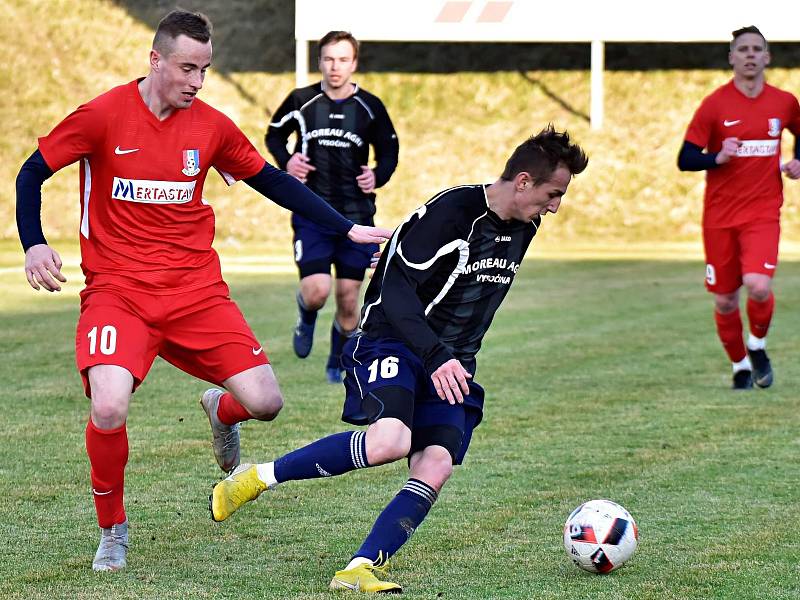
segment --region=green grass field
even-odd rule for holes
[[[488,389],[486,419],[478,430],[465,465],[458,469],[426,522],[392,562],[393,579],[404,585],[408,598],[738,599],[790,599],[800,597],[799,546],[794,525],[800,495],[798,381],[800,262],[782,262],[776,282],[777,310],[770,345],[777,376],[774,388],[739,394],[729,391],[729,368],[713,332],[710,299],[703,290],[700,260],[564,259],[549,251],[542,259],[534,244],[533,257],[525,264],[480,353],[477,379]],[[0,343],[3,347],[0,454],[0,598],[333,598],[326,587],[333,572],[346,562],[379,511],[406,480],[404,465],[397,464],[330,479],[284,485],[220,525],[208,520],[207,495],[218,474],[210,449],[208,425],[196,399],[207,386],[159,361],[133,400],[128,426],[131,452],[126,484],[132,541],[128,570],[114,575],[96,575],[89,569],[97,538],[83,438],[88,406],[74,368],[73,345],[80,277],[72,257],[68,261],[70,282],[60,296],[26,290],[16,247],[0,246]],[[321,318],[315,353],[303,363],[291,355],[294,274],[248,272],[267,262],[223,251],[233,294],[269,352],[288,403],[276,423],[248,423],[243,429],[243,459],[263,461],[344,426],[338,421],[343,388],[322,383],[329,307]],[[641,528],[640,548],[629,564],[609,576],[592,576],[573,568],[562,549],[561,528],[569,511],[585,499],[610,497],[630,510]]]

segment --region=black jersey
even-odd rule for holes
[[[457,358],[468,372],[474,373],[476,354],[497,310],[507,293],[528,247],[541,222],[540,216],[531,222],[504,221],[488,208],[485,185],[467,185],[443,191],[414,212],[396,229],[381,258],[366,292],[360,327],[369,338],[386,337],[401,339],[422,359],[429,374],[452,358]]]
[[[321,82],[311,86],[293,90],[276,112],[266,132],[266,146],[284,171],[291,156],[286,147],[289,136],[296,132],[297,139],[294,151],[307,155],[316,170],[309,172],[306,184],[347,218],[359,224],[372,225],[375,211],[375,193],[363,194],[355,178],[362,174],[361,165],[368,165],[369,145],[374,146],[376,189],[387,183],[397,166],[399,149],[398,139],[389,115],[380,99],[357,86],[351,96],[341,101],[332,100],[322,90]]]

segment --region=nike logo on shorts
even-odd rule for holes
[[[132,153],[136,152],[140,150],[139,148],[129,149],[122,150],[118,145],[115,149],[115,154],[119,155],[123,155]]]
[[[253,348],[252,351],[253,355],[258,355],[262,353],[263,351],[263,346],[262,346],[258,348]]]
[[[777,265],[766,262],[764,262],[763,265],[765,269],[775,269]]]

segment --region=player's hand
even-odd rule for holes
[[[309,157],[301,153],[294,153],[287,163],[287,167],[286,171],[304,184],[306,182],[308,173],[317,169],[312,165],[311,165]]]
[[[392,234],[391,230],[383,228],[355,224],[349,231],[347,235],[350,240],[356,243],[374,243],[381,244],[390,238]]]
[[[367,166],[361,166],[362,174],[356,177],[356,179],[359,187],[363,193],[368,194],[374,191],[376,181],[374,171]]]
[[[440,399],[445,400],[452,405],[464,402],[464,396],[469,395],[469,389],[467,380],[473,376],[463,368],[460,362],[456,359],[450,359],[435,370],[431,376],[435,389]]]
[[[721,149],[717,154],[715,161],[719,166],[726,163],[737,156],[737,152],[742,143],[737,137],[730,137],[723,140]]]
[[[25,272],[27,280],[33,289],[38,290],[42,287],[51,292],[60,291],[61,288],[57,281],[64,282],[68,281],[61,272],[62,261],[58,253],[45,244],[37,244],[29,248],[25,255]]]
[[[787,177],[793,180],[800,179],[800,160],[796,159],[793,159],[782,165],[781,166],[781,170],[785,173]]]
[[[382,250],[378,250],[373,254],[371,258],[370,267],[371,269],[375,269],[379,261],[382,254]]]

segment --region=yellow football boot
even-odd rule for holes
[[[382,566],[378,567],[368,563],[362,563],[350,569],[341,570],[336,572],[330,584],[331,589],[370,593],[394,593],[398,594],[402,593],[402,587],[396,583],[379,580],[374,573],[374,570],[384,574],[388,566],[385,562]]]
[[[215,485],[209,498],[212,521],[221,522],[228,518],[245,503],[255,500],[261,493],[268,489],[267,485],[258,477],[256,466],[251,464],[242,464],[232,471],[230,475]]]

